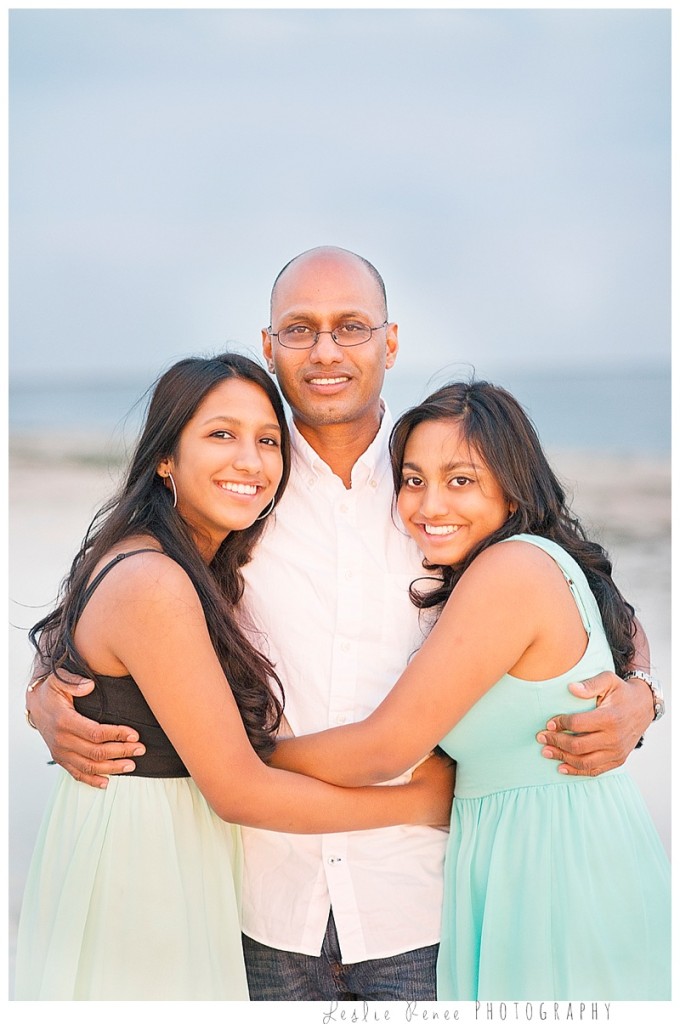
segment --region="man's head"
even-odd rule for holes
[[[365,258],[338,247],[324,246],[306,251],[290,260],[280,271],[275,280],[272,287],[270,305],[270,326],[272,322],[272,309],[274,298],[279,281],[293,265],[310,257],[316,258],[336,256],[343,257],[343,255],[359,262],[373,278],[382,298],[383,311],[383,321],[388,319],[386,288],[382,277],[376,268]]]
[[[318,247],[295,257],[279,273],[272,290],[270,327],[262,331],[264,357],[272,369],[299,425],[315,429],[338,424],[378,425],[380,416],[380,396],[385,370],[394,364],[398,346],[397,325],[388,323],[385,290],[381,276],[369,262],[356,254],[334,247]],[[360,325],[372,329],[369,339],[360,344],[346,347],[336,343],[331,333],[340,327],[349,334]],[[284,342],[284,330],[298,326],[298,333],[313,338],[315,332],[320,332],[314,345],[307,348],[290,348],[291,338]]]

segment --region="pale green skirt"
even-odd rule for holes
[[[59,768],[61,776],[41,826],[26,885],[18,936],[15,998],[25,1000],[246,1000],[248,995],[240,931],[241,844],[239,828],[219,820],[190,778],[170,779],[111,777],[107,790],[97,790],[75,782]]]

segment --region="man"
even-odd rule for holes
[[[264,356],[292,410],[294,455],[290,484],[245,574],[247,604],[286,689],[286,718],[296,734],[364,718],[386,694],[424,635],[416,611],[408,599],[408,583],[423,572],[420,555],[391,517],[392,489],[387,444],[391,423],[380,397],[385,370],[393,366],[398,350],[398,325],[389,322],[382,278],[366,260],[344,250],[324,246],[296,256],[279,274],[272,292],[270,326],[262,332]],[[350,834],[294,836],[244,828],[245,868],[243,903],[244,948],[252,999],[345,999],[434,1000],[445,834],[435,829],[402,827]],[[653,718],[652,694],[643,679],[625,683],[608,673],[584,686],[583,697],[606,694],[598,710],[556,719],[557,730],[547,729],[545,752],[571,765],[570,770],[597,773],[623,761]],[[98,773],[120,772],[139,746],[131,729],[98,726],[75,715],[69,697],[88,690],[50,680],[27,695],[29,712],[51,748],[53,757],[76,777],[93,784]],[[640,633],[639,664],[646,660],[646,642]]]

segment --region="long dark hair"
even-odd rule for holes
[[[144,426],[121,489],[96,514],[60,590],[58,607],[34,626],[28,633],[45,667],[56,673],[65,664],[90,677],[92,673],[76,649],[73,638],[87,584],[95,565],[113,546],[128,537],[141,534],[156,538],[164,552],[186,571],[196,589],[206,617],[209,634],[237,702],[250,742],[261,757],[266,758],[273,750],[273,736],[283,714],[283,690],[271,664],[249,641],[236,608],[245,588],[240,568],[249,561],[252,550],[268,521],[255,521],[249,528],[228,534],[208,566],[201,558],[189,528],[173,507],[172,494],[156,471],[160,462],[176,453],[182,431],[206,396],[221,382],[232,379],[252,382],[262,389],[272,403],[281,431],[283,472],[275,497],[275,505],[283,493],[290,471],[290,437],[279,392],[266,372],[249,358],[235,353],[225,353],[212,358],[189,358],[179,361],[163,374],[154,386]],[[273,681],[280,696],[275,695],[270,686]]]
[[[422,593],[412,585],[411,598],[421,608],[440,606],[445,602],[465,570],[482,550],[503,539],[521,533],[549,538],[562,546],[582,568],[599,606],[607,639],[619,674],[629,665],[634,653],[634,609],[624,599],[611,578],[612,566],[606,551],[598,544],[588,539],[580,522],[567,506],[564,490],[549,465],[531,421],[516,399],[504,389],[484,381],[450,383],[440,388],[417,406],[404,413],[395,424],[390,440],[390,448],[395,494],[401,489],[404,452],[409,435],[418,424],[429,421],[452,420],[460,426],[464,440],[478,452],[502,489],[506,500],[517,506],[515,512],[496,530],[472,549],[462,563],[438,567],[442,584]],[[434,568],[424,561],[424,567]]]

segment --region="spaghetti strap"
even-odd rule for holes
[[[109,572],[112,568],[125,558],[141,553],[150,552],[165,554],[162,550],[155,548],[143,548],[125,552],[120,552],[98,572],[94,578],[88,585],[83,593],[81,602],[78,607],[78,616],[81,614],[93,593],[101,581]]]

